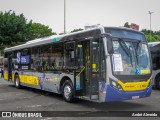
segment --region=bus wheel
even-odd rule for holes
[[[20,80],[18,75],[15,75],[15,78],[14,83],[16,88],[20,88]]]
[[[156,84],[155,82],[156,86],[155,84],[156,88],[156,89],[160,90],[160,76],[158,76],[156,80]]]
[[[63,97],[66,102],[73,102],[74,100],[73,87],[72,83],[68,80],[66,80],[63,85],[62,92]]]

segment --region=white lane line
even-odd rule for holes
[[[39,119],[42,120],[50,120],[54,118],[46,118],[44,119]]]
[[[22,107],[17,107],[18,109],[23,108],[33,108],[38,107],[42,107],[42,105],[34,105],[30,106],[26,106]]]
[[[41,107],[43,105],[34,105],[30,106],[25,106],[26,108],[30,108]]]

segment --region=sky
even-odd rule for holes
[[[151,17],[152,19],[151,23],[152,27],[151,26],[152,30],[156,31],[160,30],[160,0],[66,0],[66,31],[70,32],[74,29],[82,28],[83,30],[85,25],[93,25],[100,24],[104,26],[114,26],[116,27],[123,26],[125,22],[134,23],[138,24],[140,26],[140,30],[143,29],[150,29],[150,16],[148,13],[149,11],[154,12]],[[29,20],[33,20],[33,22],[40,23],[46,25],[48,25],[51,29],[52,27],[53,32],[59,33],[63,32],[64,28],[64,0],[0,0],[0,11],[7,11],[12,10],[13,12],[14,10],[17,15],[23,13],[25,17]]]

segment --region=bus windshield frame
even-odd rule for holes
[[[144,34],[137,31],[135,31],[128,29],[119,29],[115,28],[117,29],[113,28],[105,28],[105,32],[110,34],[113,36],[111,37],[124,38],[133,39],[138,40],[143,42],[147,42],[146,41]]]

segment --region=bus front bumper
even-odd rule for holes
[[[106,93],[105,102],[118,101],[124,100],[135,99],[149,97],[151,94],[152,89],[152,85],[151,85],[145,90],[137,91],[133,92],[129,92],[119,91],[116,89],[108,85],[107,88]]]

